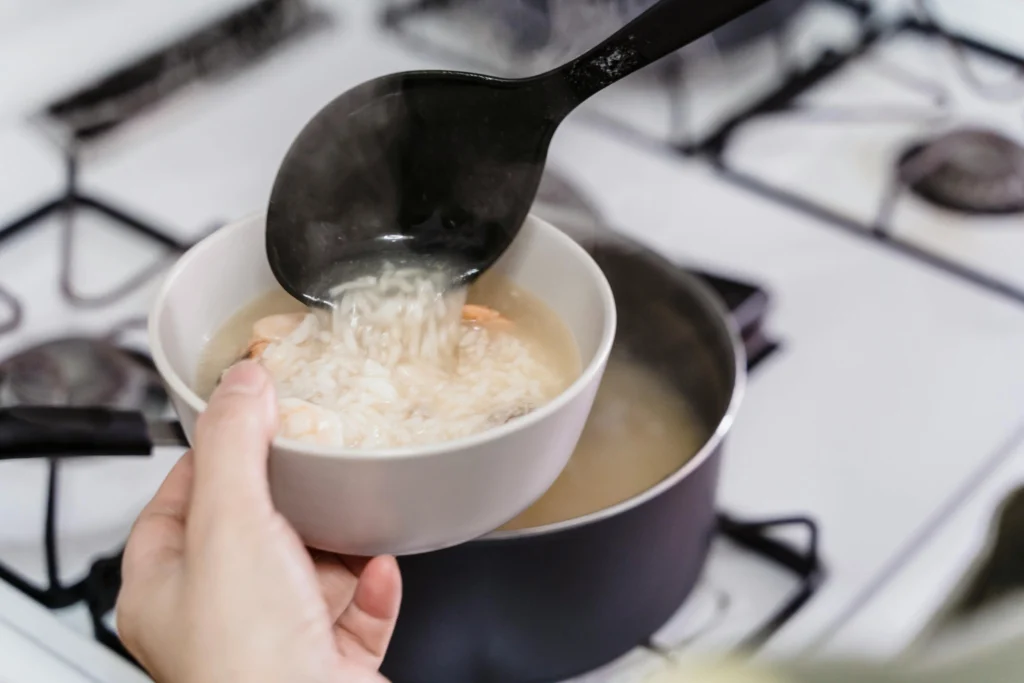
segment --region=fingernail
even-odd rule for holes
[[[221,392],[248,395],[259,395],[265,390],[267,383],[267,374],[256,362],[247,361],[238,364],[230,369],[225,375],[220,386]]]

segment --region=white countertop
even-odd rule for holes
[[[831,573],[816,598],[770,643],[769,656],[809,651],[889,653],[878,641],[907,642],[976,551],[979,528],[999,492],[1024,475],[1024,466],[1024,308],[863,237],[848,234],[749,194],[718,177],[702,163],[634,146],[584,122],[570,120],[555,138],[549,162],[589,193],[615,226],[679,261],[757,281],[769,289],[774,307],[769,323],[784,345],[753,377],[725,458],[720,501],[730,511],[754,516],[809,512],[822,526],[822,553]],[[148,120],[89,162],[82,179],[87,189],[187,238],[263,205],[279,158],[297,130],[330,96],[368,77],[412,67],[437,66],[407,52],[371,27],[368,3],[344,5],[345,21],[214,89],[201,90]],[[69,87],[238,2],[134,3],[132,31],[109,21],[126,7],[122,0],[92,0],[49,20],[26,2],[28,29],[5,41],[4,6],[0,6],[0,65],[15,58],[30,67],[0,74],[0,221],[18,214],[60,187],[60,157],[21,117]],[[77,536],[63,549],[68,576],[79,575],[95,548],[116,548],[133,516],[178,454],[162,451],[153,461],[87,462],[65,468],[64,485],[71,495],[62,519]],[[0,355],[59,331],[100,329],[112,321],[145,311],[152,286],[102,314],[63,309],[56,288],[56,220],[0,248],[0,284],[31,300],[24,331],[0,340]],[[38,574],[43,472],[40,463],[1,463],[0,468],[0,521],[0,552],[0,556]],[[81,267],[83,289],[99,290],[161,253],[93,220]],[[1024,241],[1010,237],[982,265],[996,270],[1024,256]],[[773,133],[772,150],[805,149],[808,130]],[[0,585],[0,619],[10,611],[25,601]],[[6,676],[2,646],[28,637],[0,632],[0,681]],[[49,54],[44,46],[67,40],[75,56]],[[805,172],[782,159],[774,178]],[[103,485],[110,487],[107,507],[92,504]],[[41,667],[65,665],[39,650]],[[38,674],[10,680],[63,680]],[[126,681],[121,671],[95,680]],[[76,635],[73,648],[93,646]],[[22,630],[22,617],[7,620]]]

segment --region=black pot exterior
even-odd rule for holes
[[[562,680],[591,670],[609,662],[645,642],[683,603],[701,572],[715,527],[714,500],[720,461],[720,447],[687,476],[644,503],[604,519],[555,532],[529,536],[478,541],[434,553],[399,558],[405,587],[400,619],[381,672],[394,683],[535,683]]]

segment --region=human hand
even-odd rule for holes
[[[389,557],[360,560],[308,552],[291,526],[273,509],[267,477],[268,446],[276,428],[276,403],[270,378],[258,364],[245,362],[228,371],[197,423],[193,450],[183,455],[135,524],[123,556],[123,584],[116,610],[118,631],[125,645],[158,683],[383,682],[377,670],[395,626],[402,588],[397,563]]]

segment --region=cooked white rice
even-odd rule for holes
[[[366,449],[376,449],[435,443],[478,433],[530,411],[552,399],[563,388],[558,373],[545,363],[537,347],[510,331],[465,323],[461,319],[466,290],[444,292],[442,280],[422,271],[387,269],[381,277],[364,278],[337,288],[336,308],[330,317],[308,314],[293,332],[266,347],[260,359],[275,379],[281,410],[281,436],[314,443]]]

